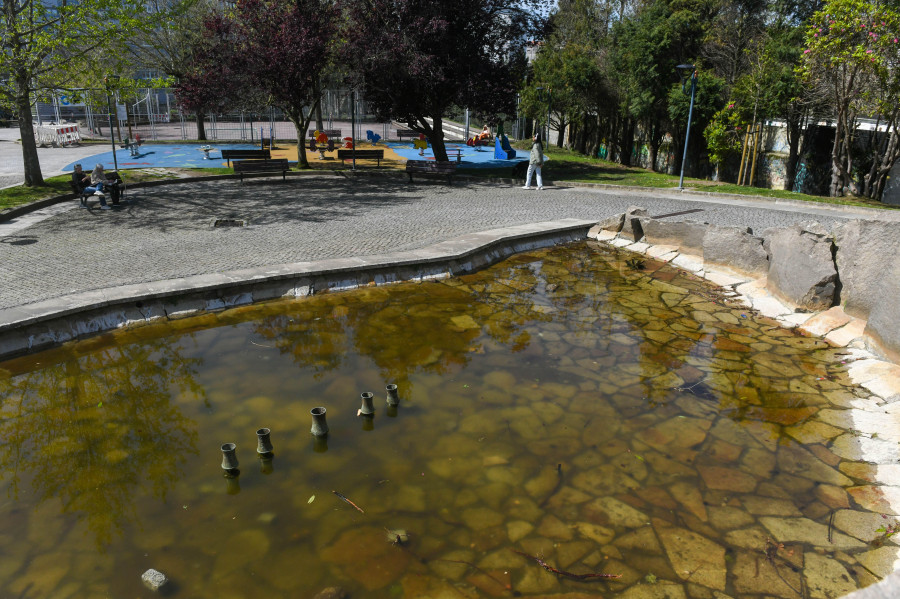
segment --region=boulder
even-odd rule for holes
[[[897,234],[900,227],[896,222],[883,222],[868,220],[855,220],[837,226],[834,231],[835,244],[837,248],[836,263],[841,285],[840,300],[846,313],[866,320],[874,308],[884,300],[883,291],[893,288],[892,295],[896,296],[900,288],[900,278],[894,278],[886,290],[883,285],[889,277],[884,266],[900,259],[900,239]]]
[[[706,223],[695,221],[672,221],[647,218],[641,218],[640,223],[646,242],[655,245],[671,245],[678,246],[682,252],[699,256],[703,254],[703,241],[708,227]]]
[[[882,269],[879,278],[880,284],[873,293],[877,301],[872,308],[865,329],[865,333],[870,336],[884,355],[894,362],[900,364],[900,308],[900,264],[895,255],[892,266]],[[882,261],[882,266],[886,261]]]
[[[722,266],[741,273],[751,275],[756,278],[766,275],[768,270],[768,256],[763,246],[763,239],[752,235],[750,229],[744,229],[733,227],[721,227],[710,225],[706,229],[702,242],[702,252],[704,263]]]
[[[624,214],[624,221],[620,233],[622,237],[635,241],[639,241],[644,235],[640,221],[642,217],[649,217],[648,211],[642,207],[630,206]]]
[[[788,228],[768,229],[763,232],[764,246],[769,257],[767,289],[780,299],[802,310],[817,311],[828,309],[834,304],[838,282],[838,278],[832,254],[833,238],[818,222],[798,224]]]
[[[600,221],[593,227],[589,233],[589,236],[594,236],[601,231],[612,231],[616,233],[622,230],[625,218],[625,214],[623,212]]]

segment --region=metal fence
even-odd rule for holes
[[[172,89],[138,89],[135,97],[123,97],[118,94],[99,104],[67,102],[65,95],[54,96],[49,103],[37,103],[34,113],[35,125],[42,126],[78,123],[82,139],[108,139],[110,124],[114,129],[114,135],[119,140],[142,138],[147,141],[176,141],[200,139],[196,115],[179,110]],[[232,111],[206,115],[202,124],[206,140],[260,144],[262,140],[289,142],[296,141],[297,133],[294,126],[279,109],[268,107]],[[351,120],[355,120],[356,128],[351,137],[358,140],[369,138],[368,131],[386,140],[398,139],[397,130],[406,128],[393,123],[379,120],[372,113],[365,99],[349,90],[325,90],[321,104],[322,129],[341,130],[343,137],[351,136]],[[466,139],[469,134],[468,119],[459,118],[466,126],[445,125],[445,135],[448,140]],[[520,120],[511,123],[511,138],[520,138]],[[475,132],[480,131],[481,124],[473,124]],[[317,128],[314,118],[311,128]]]
[[[106,104],[68,103],[65,96],[56,96],[46,103],[38,102],[34,111],[35,124],[42,127],[77,122],[82,138],[108,138],[110,123],[118,140],[141,138],[148,141],[198,140],[200,136],[196,115],[184,112],[178,108],[172,91],[168,89],[140,89],[136,97],[126,98],[117,95]],[[257,144],[264,140],[296,141],[297,133],[294,125],[279,109],[265,107],[257,109],[237,110],[207,115],[202,122],[206,140],[243,142]],[[354,115],[357,127],[352,136],[356,139],[366,139],[368,130],[385,139],[395,139],[397,127],[389,122],[384,122],[375,118],[364,99],[354,97],[350,90],[328,90],[324,92],[320,110],[324,129],[341,129],[344,136],[351,136],[350,123]],[[310,127],[316,128],[315,118]]]

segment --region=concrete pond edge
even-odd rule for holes
[[[722,288],[732,304],[777,321],[780,325],[826,341],[832,346],[846,348],[847,373],[852,383],[870,393],[870,397],[849,402],[847,412],[867,439],[854,448],[855,456],[841,456],[866,462],[875,470],[876,493],[857,493],[853,498],[866,509],[886,515],[900,515],[900,471],[897,467],[900,417],[900,335],[895,329],[900,318],[896,305],[900,296],[900,267],[891,264],[900,253],[900,240],[889,234],[896,224],[869,221],[850,221],[829,232],[814,222],[764,231],[757,236],[750,230],[692,221],[669,222],[650,218],[645,209],[635,206],[596,225],[587,233],[590,239],[677,267]],[[844,599],[886,599],[900,596],[900,551],[886,546],[865,566],[883,580],[846,595]],[[894,318],[877,320],[880,314],[890,312]],[[793,539],[776,539],[787,543]]]
[[[0,310],[0,359],[6,359],[45,349],[86,336],[163,320],[172,320],[264,301],[411,281],[436,280],[479,270],[517,253],[585,239],[588,231],[597,221],[562,219],[472,233],[416,250],[368,256],[286,264],[121,286],[78,293]]]

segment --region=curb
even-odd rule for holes
[[[264,301],[302,297],[318,293],[405,282],[420,282],[445,278],[479,270],[516,253],[584,239],[595,221],[561,219],[552,221],[489,230],[465,235],[416,250],[377,255],[285,264],[92,290],[0,310],[0,360],[51,347],[74,339],[124,327],[137,326],[162,319],[171,320]]]

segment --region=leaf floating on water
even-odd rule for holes
[[[308,500],[308,502],[306,503],[310,504],[315,500],[316,496],[314,495],[312,495]]]

